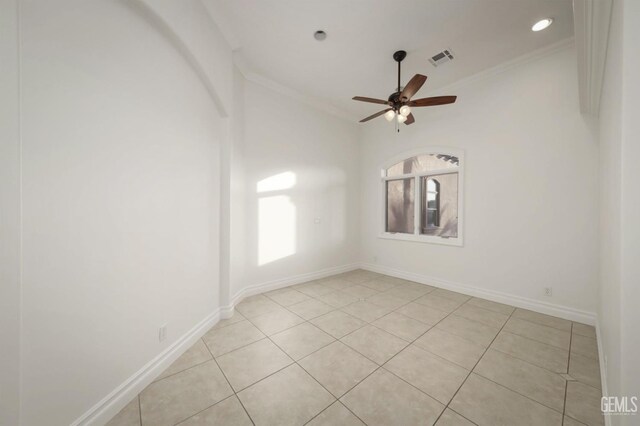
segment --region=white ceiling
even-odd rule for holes
[[[244,72],[256,74],[356,117],[369,115],[379,109],[377,105],[355,102],[350,99],[357,95],[386,99],[395,88],[397,67],[391,56],[400,48],[409,52],[402,69],[402,85],[416,73],[428,75],[428,81],[415,98],[469,76],[573,35],[572,0],[258,0],[202,0],[212,17],[235,51],[237,60]],[[453,49],[456,59],[435,69],[427,59],[445,48]],[[554,17],[554,25],[543,31],[535,33],[530,30],[532,24],[544,17]],[[313,38],[313,33],[320,29],[327,32],[327,39],[320,43]]]

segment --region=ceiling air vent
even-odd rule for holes
[[[454,59],[453,53],[450,49],[446,49],[429,58],[429,62],[435,67],[437,67],[441,65]]]

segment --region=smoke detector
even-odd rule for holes
[[[446,49],[434,55],[430,58],[429,57],[429,62],[435,67],[437,67],[441,65],[454,59],[453,53],[451,49]]]

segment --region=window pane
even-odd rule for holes
[[[439,170],[451,168],[459,166],[459,160],[457,157],[443,154],[426,154],[412,157],[398,163],[390,167],[386,170],[386,174],[388,177],[399,176],[404,174],[419,173],[426,172],[430,170]]]
[[[387,181],[387,202],[386,225],[386,232],[406,233],[413,234],[415,221],[414,214],[414,178]]]
[[[455,173],[445,174],[423,177],[421,183],[422,187],[421,214],[421,234],[454,238],[458,237],[458,172]],[[438,189],[435,191],[429,189],[434,187]]]

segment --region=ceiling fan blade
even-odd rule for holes
[[[405,101],[410,100],[413,95],[418,92],[424,83],[426,82],[427,78],[426,76],[420,74],[416,74],[407,84],[404,88],[400,96],[400,99]]]
[[[365,97],[356,96],[351,99],[358,101],[372,103],[386,105],[390,104],[389,103],[389,101],[378,99],[366,97]]]
[[[433,106],[449,104],[456,102],[457,96],[436,96],[438,97],[433,97],[418,99],[407,103],[411,107],[418,107]]]
[[[378,117],[382,115],[391,110],[392,110],[391,108],[387,108],[387,109],[381,111],[365,118],[359,121],[362,123]]]
[[[415,122],[415,118],[411,112],[407,117],[406,121],[404,123],[405,125],[409,125]]]

